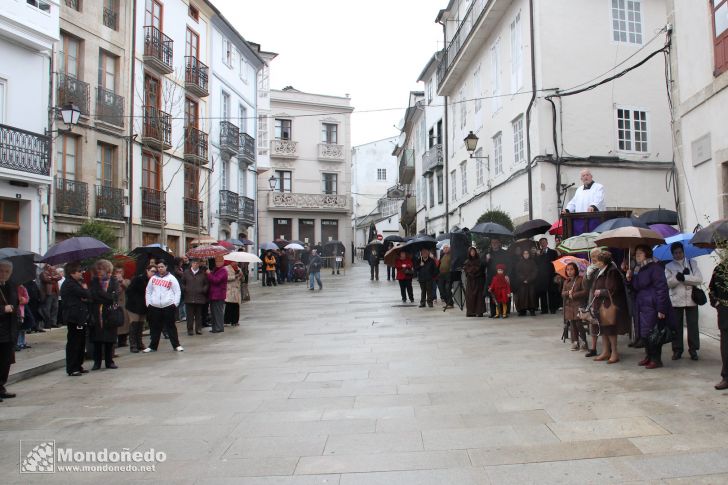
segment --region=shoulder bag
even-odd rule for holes
[[[103,308],[102,313],[103,324],[111,328],[117,328],[123,326],[124,322],[124,315],[123,310],[118,303],[118,292],[114,291],[113,303]]]
[[[703,289],[699,286],[692,286],[692,290],[691,295],[692,299],[697,305],[701,306],[707,304],[707,297]],[[690,267],[691,273],[693,272],[691,263],[688,259],[688,262]]]
[[[617,308],[614,302],[611,293],[607,290],[603,290],[607,292],[608,298],[602,296],[602,301],[599,308],[598,317],[601,326],[611,326],[616,325],[617,315]]]

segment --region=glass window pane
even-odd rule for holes
[[[728,29],[728,3],[725,3],[718,8],[715,12],[715,29],[716,37],[719,36]]]

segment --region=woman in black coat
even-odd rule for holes
[[[91,370],[98,370],[101,366],[102,352],[104,356],[106,368],[115,370],[117,367],[113,360],[113,347],[118,338],[117,332],[118,327],[107,321],[107,315],[112,305],[117,302],[118,282],[112,275],[113,265],[107,260],[98,260],[95,266],[96,273],[89,287],[92,299],[90,323],[91,321],[90,339],[94,344],[94,365]]]
[[[468,256],[464,264],[463,271],[466,276],[466,286],[465,291],[466,313],[466,317],[482,317],[485,311],[485,264],[481,261],[476,247],[470,247],[468,251]]]
[[[69,376],[78,376],[88,372],[82,368],[85,354],[86,329],[89,319],[89,306],[91,299],[91,295],[86,284],[83,282],[81,269],[79,263],[67,263],[64,269],[66,277],[60,289],[60,295],[63,302],[62,320],[67,328],[66,363],[66,370]]]

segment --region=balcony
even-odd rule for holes
[[[407,184],[397,184],[388,188],[386,194],[386,199],[404,199],[407,195],[411,193],[412,189],[411,190],[411,185]]]
[[[171,115],[160,110],[152,106],[143,106],[143,124],[142,143],[152,148],[165,150],[171,148]]]
[[[417,212],[416,207],[416,197],[413,195],[408,197],[402,202],[401,209],[400,219],[401,225],[405,228],[410,225],[415,221]]]
[[[399,178],[400,182],[405,183],[411,183],[413,177],[415,173],[414,154],[414,149],[404,149],[400,158],[399,163]]]
[[[428,151],[423,154],[422,158],[423,170],[423,174],[426,175],[430,174],[438,168],[443,168],[443,161],[442,144],[436,144],[431,147]]]
[[[271,157],[282,158],[287,158],[294,159],[298,157],[297,150],[297,142],[289,140],[280,139],[276,139],[271,141]]]
[[[118,13],[114,10],[104,6],[103,11],[103,25],[113,30],[118,30]]]
[[[239,148],[238,159],[250,165],[254,165],[256,160],[256,146],[255,139],[249,135],[245,133],[240,133],[240,139]]]
[[[50,176],[50,141],[49,137],[9,126],[0,124],[0,167],[45,176]]]
[[[60,178],[56,178],[55,209],[57,213],[78,216],[88,216],[88,185],[84,182]]]
[[[58,79],[57,106],[63,106],[69,104],[75,104],[80,110],[84,116],[89,116],[89,110],[90,88],[88,83],[79,80],[72,76],[62,73],[58,73]]]
[[[239,208],[238,225],[251,226],[255,224],[255,201],[248,197],[243,196],[239,196]]]
[[[79,8],[80,0],[65,0],[64,2],[66,6],[79,12]]]
[[[184,225],[189,227],[200,228],[203,226],[203,218],[204,210],[203,202],[192,198],[184,198]]]
[[[114,187],[95,185],[96,193],[95,197],[96,201],[96,217],[104,219],[124,220],[124,195],[122,189]]]
[[[239,128],[228,121],[220,121],[220,149],[222,153],[231,156],[237,156],[239,149],[240,137]]]
[[[318,159],[322,161],[345,161],[344,145],[339,145],[326,143],[318,144]]]
[[[162,191],[154,189],[142,187],[141,189],[142,199],[142,219],[157,222],[162,222],[164,194]]]
[[[185,62],[186,69],[185,72],[185,89],[198,97],[205,97],[209,95],[208,85],[209,79],[209,67],[193,56],[185,56]]]
[[[219,197],[219,205],[218,218],[235,222],[238,218],[239,207],[238,204],[238,194],[228,190],[220,190]]]
[[[173,72],[173,41],[154,26],[144,26],[144,52],[143,59],[146,64],[163,74],[169,74]]]
[[[124,98],[107,89],[101,87],[97,87],[96,108],[96,116],[100,121],[120,127],[124,127]]]
[[[329,212],[350,212],[349,196],[344,195],[330,194],[311,194],[280,192],[269,192],[268,210],[299,210]]]
[[[193,127],[187,127],[185,132],[184,153],[184,157],[186,161],[197,164],[208,164],[208,134],[200,130]]]

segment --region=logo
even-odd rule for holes
[[[20,440],[20,473],[55,473],[55,449],[56,445],[54,440],[46,441],[28,441]]]

